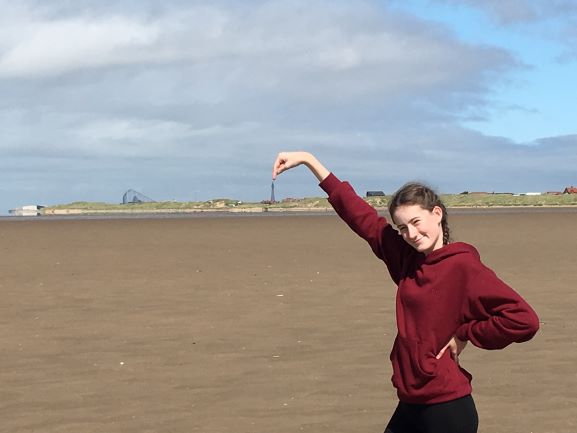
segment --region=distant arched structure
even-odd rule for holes
[[[130,189],[123,194],[123,199],[122,203],[124,204],[137,203],[154,202],[155,201],[146,196],[134,190]]]

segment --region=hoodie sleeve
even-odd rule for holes
[[[378,215],[377,211],[357,194],[349,183],[341,181],[332,173],[320,183],[320,187],[327,193],[329,202],[338,214],[356,234],[368,242],[375,255],[385,262],[394,281],[399,284],[403,261],[403,257],[410,253],[410,247],[384,217]]]
[[[468,300],[464,315],[465,323],[458,328],[455,334],[458,339],[471,341],[474,345],[484,349],[501,349],[514,342],[518,343],[528,341],[535,335],[539,328],[539,321],[536,313],[522,297],[510,287],[497,277],[493,271],[483,265],[482,268],[468,284]]]

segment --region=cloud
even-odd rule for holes
[[[519,31],[538,34],[543,38],[555,41],[564,47],[565,51],[559,58],[563,61],[575,59],[577,54],[577,3],[573,0],[535,0],[531,1],[519,0],[485,0],[481,1],[471,0],[433,0],[434,3],[439,3],[467,7],[484,12],[498,24],[507,28],[514,28]]]
[[[112,13],[68,15],[53,17],[46,9],[42,15],[31,10],[21,9],[7,18],[0,20],[6,40],[11,41],[11,45],[2,47],[0,59],[0,77],[42,77],[67,73],[82,69],[167,62],[187,60],[196,60],[223,53],[214,52],[211,42],[219,33],[223,18],[220,11],[212,7],[194,6],[184,10],[171,12],[170,15],[144,16],[136,14],[124,15]]]
[[[174,125],[174,140],[183,139],[187,129],[193,144],[199,135],[195,131],[238,129],[241,124],[263,125],[264,130],[275,124],[280,130],[305,124],[314,116],[319,126],[366,127],[388,116],[400,123],[417,115],[434,118],[452,116],[483,103],[489,83],[502,72],[516,66],[510,55],[499,49],[469,46],[456,41],[441,28],[407,16],[395,15],[366,4],[352,8],[328,8],[325,2],[311,3],[304,14],[298,2],[271,2],[253,10],[193,6],[183,10],[167,10],[156,19],[139,16],[76,15],[28,17],[20,28],[36,28],[19,35],[20,42],[5,51],[0,61],[5,99],[0,104],[13,113],[15,109],[26,113],[18,119],[8,116],[7,127],[26,123],[45,133],[30,141],[54,141],[60,130],[60,143],[74,149],[102,151],[108,142],[131,141],[134,137],[106,137],[106,124],[138,125],[157,123],[164,126],[148,127],[147,141],[171,142],[166,125]],[[91,139],[84,133],[69,134],[70,128],[94,132]],[[357,106],[358,116],[350,114],[351,105]],[[109,146],[112,154],[123,146]]]
[[[140,60],[139,49],[151,43],[156,37],[156,29],[121,18],[113,18],[106,21],[96,22],[81,19],[38,23],[27,37],[23,36],[21,42],[3,54],[0,64],[0,77],[43,76],[41,75],[62,73],[74,69],[96,67],[104,65],[130,63]]]
[[[485,0],[481,1],[471,0],[434,0],[443,3],[447,3],[455,5],[467,5],[487,12],[500,23],[507,25],[547,20],[560,17],[565,17],[577,13],[577,4],[572,0],[534,0],[530,1],[520,0]]]
[[[330,8],[327,2],[308,3],[305,14],[302,2],[270,2],[252,10],[194,6],[179,11],[167,10],[156,19],[130,16],[67,17],[37,22],[31,19],[22,27],[35,26],[35,32],[26,31],[17,38],[20,42],[5,50],[0,59],[0,74],[12,79],[10,86],[36,87],[34,98],[40,98],[40,102],[77,112],[78,99],[90,100],[91,109],[98,109],[106,97],[106,110],[122,110],[129,105],[141,105],[140,112],[162,105],[170,115],[171,106],[206,112],[218,107],[218,116],[227,114],[235,120],[251,114],[268,117],[286,116],[286,105],[295,107],[294,117],[311,109],[348,112],[349,104],[362,103],[368,108],[380,108],[410,100],[405,106],[408,111],[435,111],[447,114],[483,104],[489,87],[503,72],[519,66],[507,51],[494,48],[468,45],[457,41],[442,28],[408,16],[395,14],[363,2],[351,7]],[[19,94],[6,103],[12,108],[22,100]]]

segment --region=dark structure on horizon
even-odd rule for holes
[[[274,204],[275,203],[276,203],[275,199],[274,188],[274,180],[271,184],[271,195],[270,202]]]
[[[386,194],[382,191],[367,191],[366,196],[367,197],[384,197],[385,195]]]
[[[130,189],[123,195],[122,205],[123,204],[148,203],[150,203],[155,202],[155,201],[144,195],[134,190]]]

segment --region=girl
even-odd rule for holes
[[[476,433],[478,424],[477,412],[471,394],[471,375],[459,365],[459,355],[469,341],[476,346],[486,349],[500,349],[514,342],[523,342],[532,338],[538,330],[539,322],[536,313],[515,291],[497,277],[494,272],[481,263],[479,254],[473,246],[459,242],[450,243],[446,209],[434,191],[424,185],[416,183],[407,184],[394,194],[389,205],[389,212],[398,232],[353,190],[349,183],[341,181],[324,167],[312,154],[305,152],[279,153],[273,168],[273,180],[281,173],[303,163],[316,175],[331,204],[339,215],[357,234],[368,242],[376,256],[384,261],[393,280],[398,286],[396,305],[397,334],[390,357],[393,369],[392,381],[397,391],[399,403],[384,433]]]

